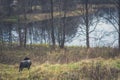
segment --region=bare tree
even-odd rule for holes
[[[67,8],[67,4],[68,0],[65,1],[59,0],[59,12],[60,14],[58,24],[59,24],[58,29],[58,40],[59,46],[60,48],[64,48],[65,41],[66,37],[65,39],[66,31],[66,22]],[[63,11],[63,15],[62,17],[62,13]]]
[[[78,18],[73,16],[72,17],[68,15],[74,15],[74,13],[72,13],[72,9],[73,10],[76,8],[74,7],[69,7],[71,3],[71,6],[72,6],[75,4],[72,5],[72,3],[68,0],[59,0],[55,3],[57,4],[56,9],[56,10],[59,14],[55,20],[54,22],[56,27],[56,32],[55,33],[56,35],[55,36],[57,40],[58,44],[60,48],[64,48],[66,42],[68,42],[72,41],[72,40],[75,35],[77,31],[78,23]]]
[[[88,0],[85,0],[85,19],[86,31],[86,44],[88,49],[90,47],[89,36],[89,27],[88,23],[89,25],[88,16]]]
[[[54,20],[53,22],[54,18],[54,16],[53,18],[54,14],[53,10],[54,12],[53,8],[54,6],[53,5],[54,1],[52,0],[50,0],[51,6],[51,33],[52,45],[54,49],[56,43],[55,40],[55,39],[54,26]]]
[[[31,4],[31,0],[19,1],[21,0],[19,0],[17,5],[15,5],[19,7],[18,8],[17,10],[19,10],[18,13],[19,11],[18,15],[18,28],[19,38],[20,46],[22,47],[26,47],[27,39],[27,24],[28,26],[27,14],[29,11],[29,7],[30,9],[32,5]],[[20,14],[22,13],[22,18],[23,18],[21,21],[21,17],[19,15]]]
[[[84,0],[83,2],[83,6],[81,8],[81,14],[82,16],[80,18],[80,33],[81,35],[85,35],[86,37],[86,44],[87,48],[90,48],[90,34],[94,31],[95,31],[96,28],[99,21],[99,20],[97,15],[95,15],[95,12],[93,8],[92,9],[92,4],[88,1],[90,0]]]
[[[108,15],[103,17],[105,19],[110,23],[112,24],[118,34],[118,47],[120,51],[120,0],[115,0],[114,3],[115,6],[113,8],[109,8],[109,9],[108,13],[109,11]],[[116,8],[115,9],[115,7],[116,7]]]
[[[119,48],[120,51],[120,0],[118,0],[117,3],[118,15],[118,19],[119,17],[118,21],[118,25],[119,29],[118,28],[119,32],[118,30],[119,38],[118,40]]]

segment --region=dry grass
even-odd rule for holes
[[[2,53],[0,53],[0,80],[19,80],[17,79],[24,80],[120,80],[120,67],[119,50],[115,48],[105,47],[101,47],[91,48],[87,50],[85,47],[74,47],[76,46],[71,47],[67,47],[64,49],[60,49],[56,47],[55,51],[54,49],[53,51],[50,46],[46,45],[32,45],[32,47],[29,47],[25,49],[23,47],[23,49],[15,47],[12,49],[3,48]],[[21,73],[18,72],[18,69],[19,63],[25,56],[29,56],[31,58],[32,62],[32,66],[30,72],[26,69]]]
[[[88,49],[88,50],[84,47],[74,47],[76,46],[71,47],[67,47],[64,49],[59,49],[56,45],[56,49],[54,50],[52,50],[51,46],[45,45],[34,45],[31,47],[27,47],[25,50],[23,47],[23,49],[15,47],[11,48],[13,49],[3,48],[3,49],[1,53],[0,54],[0,62],[3,63],[12,64],[19,63],[19,61],[23,59],[26,55],[27,56],[31,58],[33,62],[42,63],[47,62],[45,61],[49,61],[51,63],[58,63],[62,64],[66,63],[77,62],[83,59],[87,59],[96,58],[100,57],[105,59],[114,58],[112,59],[116,58],[120,58],[120,53],[118,49],[117,48],[103,47],[97,47]]]
[[[15,67],[19,65],[10,65],[0,64],[0,79],[3,80],[19,80],[17,79],[24,80],[120,80],[118,79],[120,76],[120,59],[110,59],[106,60],[101,58],[97,58],[95,59],[89,59],[78,61],[80,62],[65,64],[51,64],[48,62],[41,64],[42,65],[38,64],[32,65],[30,72],[26,69],[21,73],[18,72],[18,69],[19,68]]]

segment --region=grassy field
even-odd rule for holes
[[[51,64],[48,62],[45,63],[40,65],[41,64],[33,64],[31,67],[30,71],[29,71],[26,69],[25,68],[23,72],[18,72],[18,66],[17,64],[15,65],[0,64],[0,80],[120,80],[120,59],[116,59],[112,60],[112,59],[105,60],[101,58],[98,58],[94,59],[89,59],[78,61],[80,62],[65,64]]]
[[[38,46],[40,45],[36,45],[30,48],[22,49],[15,48],[11,49],[4,48],[1,52],[0,55],[0,80],[120,80],[120,61],[119,50],[118,52],[116,48],[105,47],[101,47],[91,48],[87,50],[85,47],[74,47],[76,46],[71,47],[67,47],[63,50],[64,49],[55,48],[57,49],[53,50],[48,46],[46,45]],[[26,69],[25,69],[21,72],[18,71],[19,64],[20,62],[25,56],[29,56],[30,57],[32,61],[32,65],[30,71],[29,71]]]

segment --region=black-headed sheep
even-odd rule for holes
[[[23,70],[24,68],[28,68],[28,70],[29,70],[32,63],[31,62],[30,58],[26,57],[25,57],[23,61],[20,62],[19,68],[19,72]]]

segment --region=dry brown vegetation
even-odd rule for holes
[[[56,47],[55,51],[51,49],[50,46],[46,45],[32,45],[34,46],[25,49],[19,48],[20,49],[13,47],[15,48],[5,48],[1,51],[0,56],[0,79],[3,80],[18,80],[16,79],[25,80],[119,80],[120,76],[120,60],[119,51],[117,48],[103,47],[97,47],[88,49],[88,50],[84,47],[74,47],[76,46],[71,47],[67,47],[64,49],[60,49]],[[18,72],[18,69],[19,63],[25,56],[29,56],[31,58],[32,62],[32,66],[30,72],[26,69],[21,73]]]

